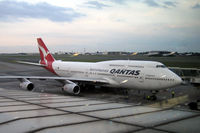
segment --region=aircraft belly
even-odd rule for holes
[[[125,78],[127,79],[123,78],[121,78],[118,80],[118,84],[119,83],[121,88],[135,89],[139,88],[138,87],[137,84],[135,80],[132,79],[134,78]]]
[[[157,90],[166,89],[170,87],[169,84],[163,81],[152,80],[150,81],[146,80],[146,82],[143,88],[146,90]]]

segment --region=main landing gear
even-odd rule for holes
[[[155,91],[151,91],[152,95],[149,96],[149,95],[145,98],[148,100],[152,100],[153,101],[157,100],[157,96],[155,95],[159,92],[157,90]]]

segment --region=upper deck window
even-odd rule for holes
[[[166,66],[164,65],[156,65],[156,68],[166,68]]]
[[[108,65],[111,66],[120,67],[124,67],[124,65],[112,64]]]

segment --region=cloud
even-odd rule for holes
[[[74,11],[72,8],[68,8],[51,5],[47,3],[42,2],[44,3],[30,4],[25,2],[7,1],[0,1],[0,21],[15,21],[15,20],[19,21],[20,19],[27,18],[41,18],[48,19],[52,21],[59,22],[70,22],[74,20],[76,18],[78,18],[85,15]]]
[[[173,2],[168,1],[164,2],[165,6],[170,7],[176,7],[176,4],[178,3],[174,2]]]
[[[175,2],[168,1],[162,2],[164,1],[149,0],[138,0],[138,1],[142,2],[151,7],[166,8],[172,7],[176,7],[177,3]]]
[[[154,1],[156,0],[144,0],[143,2],[147,4],[148,6],[155,7],[160,7],[160,5],[159,4]]]
[[[165,8],[176,7],[177,3],[177,2],[166,1],[164,2],[161,0],[105,0],[103,1],[108,1],[118,4],[128,4],[128,2],[134,2],[138,3],[137,2],[146,4],[146,5],[150,7],[161,8]]]
[[[123,4],[128,0],[109,0],[112,2],[119,4]]]
[[[90,8],[101,9],[105,7],[111,7],[109,6],[104,4],[97,1],[90,1],[85,3],[87,6],[88,7]]]
[[[198,3],[196,4],[191,8],[195,9],[199,9],[200,8],[200,4]]]

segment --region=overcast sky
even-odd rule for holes
[[[83,52],[85,50],[89,52],[100,51],[138,51],[163,50],[183,52],[200,52],[200,0],[97,0],[36,0],[32,1],[28,0],[0,0],[0,53],[23,52],[38,52],[36,38],[41,37],[47,45],[51,52],[59,51],[78,52]]]

